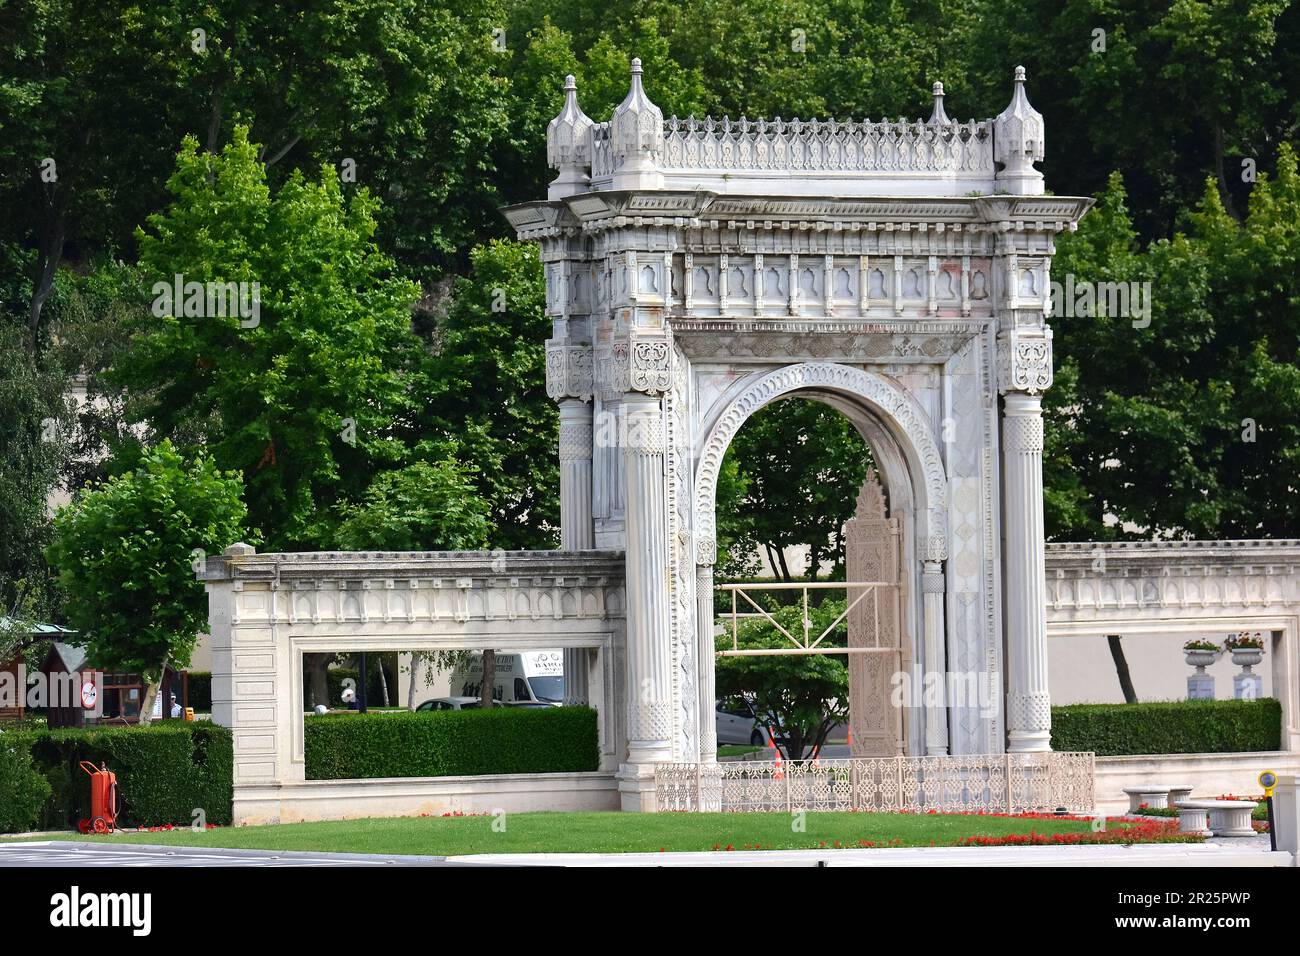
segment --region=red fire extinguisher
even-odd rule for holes
[[[109,833],[116,828],[116,819],[120,811],[120,797],[117,784],[116,774],[108,770],[105,764],[98,768],[90,761],[80,761],[80,767],[91,777],[91,818],[81,819],[78,826],[81,833]]]

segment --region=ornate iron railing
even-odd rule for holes
[[[1046,753],[833,759],[794,763],[734,761],[710,764],[668,763],[656,765],[656,808],[661,811],[743,812],[748,811],[838,811],[1012,813],[1053,812],[1063,808],[1068,812],[1084,814],[1094,811],[1094,753]]]
[[[892,655],[898,658],[897,664],[901,667],[901,648],[893,646],[839,646],[822,643],[865,599],[878,593],[899,588],[895,582],[874,581],[870,582],[779,582],[729,583],[716,586],[716,592],[730,594],[731,610],[726,616],[730,623],[732,649],[717,652],[718,656],[762,656],[824,654],[841,655],[874,653]],[[793,634],[751,595],[765,591],[801,591],[801,634]],[[809,590],[846,590],[846,607],[835,620],[814,638],[809,605]],[[788,645],[776,648],[740,649],[738,639],[738,628],[742,618],[748,620],[763,619],[789,641]],[[873,601],[870,605],[873,617],[871,635],[879,635],[879,604]],[[742,599],[754,610],[742,612],[738,599]]]

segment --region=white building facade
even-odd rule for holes
[[[906,665],[915,677],[958,673],[996,691],[993,709],[958,700],[909,712],[903,737],[905,754],[923,756],[1035,753],[1050,750],[1042,493],[1042,395],[1053,379],[1049,283],[1055,236],[1074,229],[1091,200],[1047,195],[1035,163],[1043,158],[1043,119],[1026,100],[1023,69],[1016,69],[1011,105],[991,120],[950,121],[938,83],[929,120],[891,122],[665,119],[643,89],[640,63],[633,60],[630,92],[606,124],[583,115],[571,76],[563,110],[548,129],[548,160],[559,173],[546,199],[503,210],[521,238],[539,243],[554,334],[547,344],[547,387],[561,411],[562,548],[626,553],[626,753],[617,775],[625,809],[652,809],[657,763],[713,763],[715,498],[721,464],[730,441],[755,410],[788,396],[819,400],[846,414],[872,448],[891,518],[898,521],[898,587]],[[575,649],[566,658],[566,689],[572,701],[588,700],[587,656]]]

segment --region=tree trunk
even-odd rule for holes
[[[416,685],[423,672],[423,660],[420,652],[412,652],[410,666],[410,677],[408,685],[408,693],[407,706],[408,710],[414,711],[416,706]]]
[[[1228,186],[1225,162],[1225,151],[1222,124],[1216,121],[1214,132],[1214,157],[1219,190],[1225,210],[1233,219],[1239,223],[1243,221],[1237,210]]]
[[[779,568],[781,576],[781,580],[786,583],[790,583],[793,579],[789,569],[783,549],[778,547],[776,553],[779,560]]]
[[[377,659],[381,689],[382,703],[384,707],[390,706],[389,696],[384,665],[384,658],[381,654]]]
[[[146,686],[141,705],[139,723],[145,726],[151,722],[154,702],[158,697],[168,664],[165,660],[163,664],[158,670],[156,679],[150,680],[147,674],[140,675],[145,679]],[[169,712],[162,716],[169,716]],[[160,714],[164,713],[160,709]]]
[[[1126,703],[1137,703],[1138,699],[1131,678],[1129,670],[1121,643],[1121,635],[1108,635],[1107,640],[1109,648],[1117,673],[1120,684]]]
[[[328,695],[328,665],[331,655],[325,654],[305,654],[304,659],[304,667],[307,673],[307,678],[309,693],[309,707],[314,709],[318,705],[330,706]]]
[[[481,706],[487,708],[493,706],[494,702],[495,668],[495,650],[489,649],[483,651],[482,658],[483,667],[482,671],[481,694]]]

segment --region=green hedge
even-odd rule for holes
[[[37,827],[42,809],[50,795],[51,789],[44,776],[32,766],[31,755],[26,740],[18,738],[15,732],[0,733],[0,833],[26,832]]]
[[[1281,749],[1281,708],[1277,699],[1219,700],[1180,701],[1122,704],[1080,704],[1052,708],[1051,746],[1056,751],[1093,751],[1099,756],[1196,753],[1259,752]]]
[[[596,711],[587,707],[503,708],[429,712],[394,712],[333,714],[306,717],[305,758],[307,779],[335,779],[591,771],[598,769],[599,755]]]
[[[123,802],[120,826],[192,825],[195,809],[203,809],[207,823],[223,825],[231,823],[233,782],[233,744],[230,730],[206,721],[165,723],[142,726],[7,732],[0,736],[30,756],[31,765],[51,788],[41,807],[36,825],[46,829],[74,828],[78,820],[90,816],[90,778],[78,765],[84,759],[115,772]],[[0,820],[6,815],[0,807]]]

